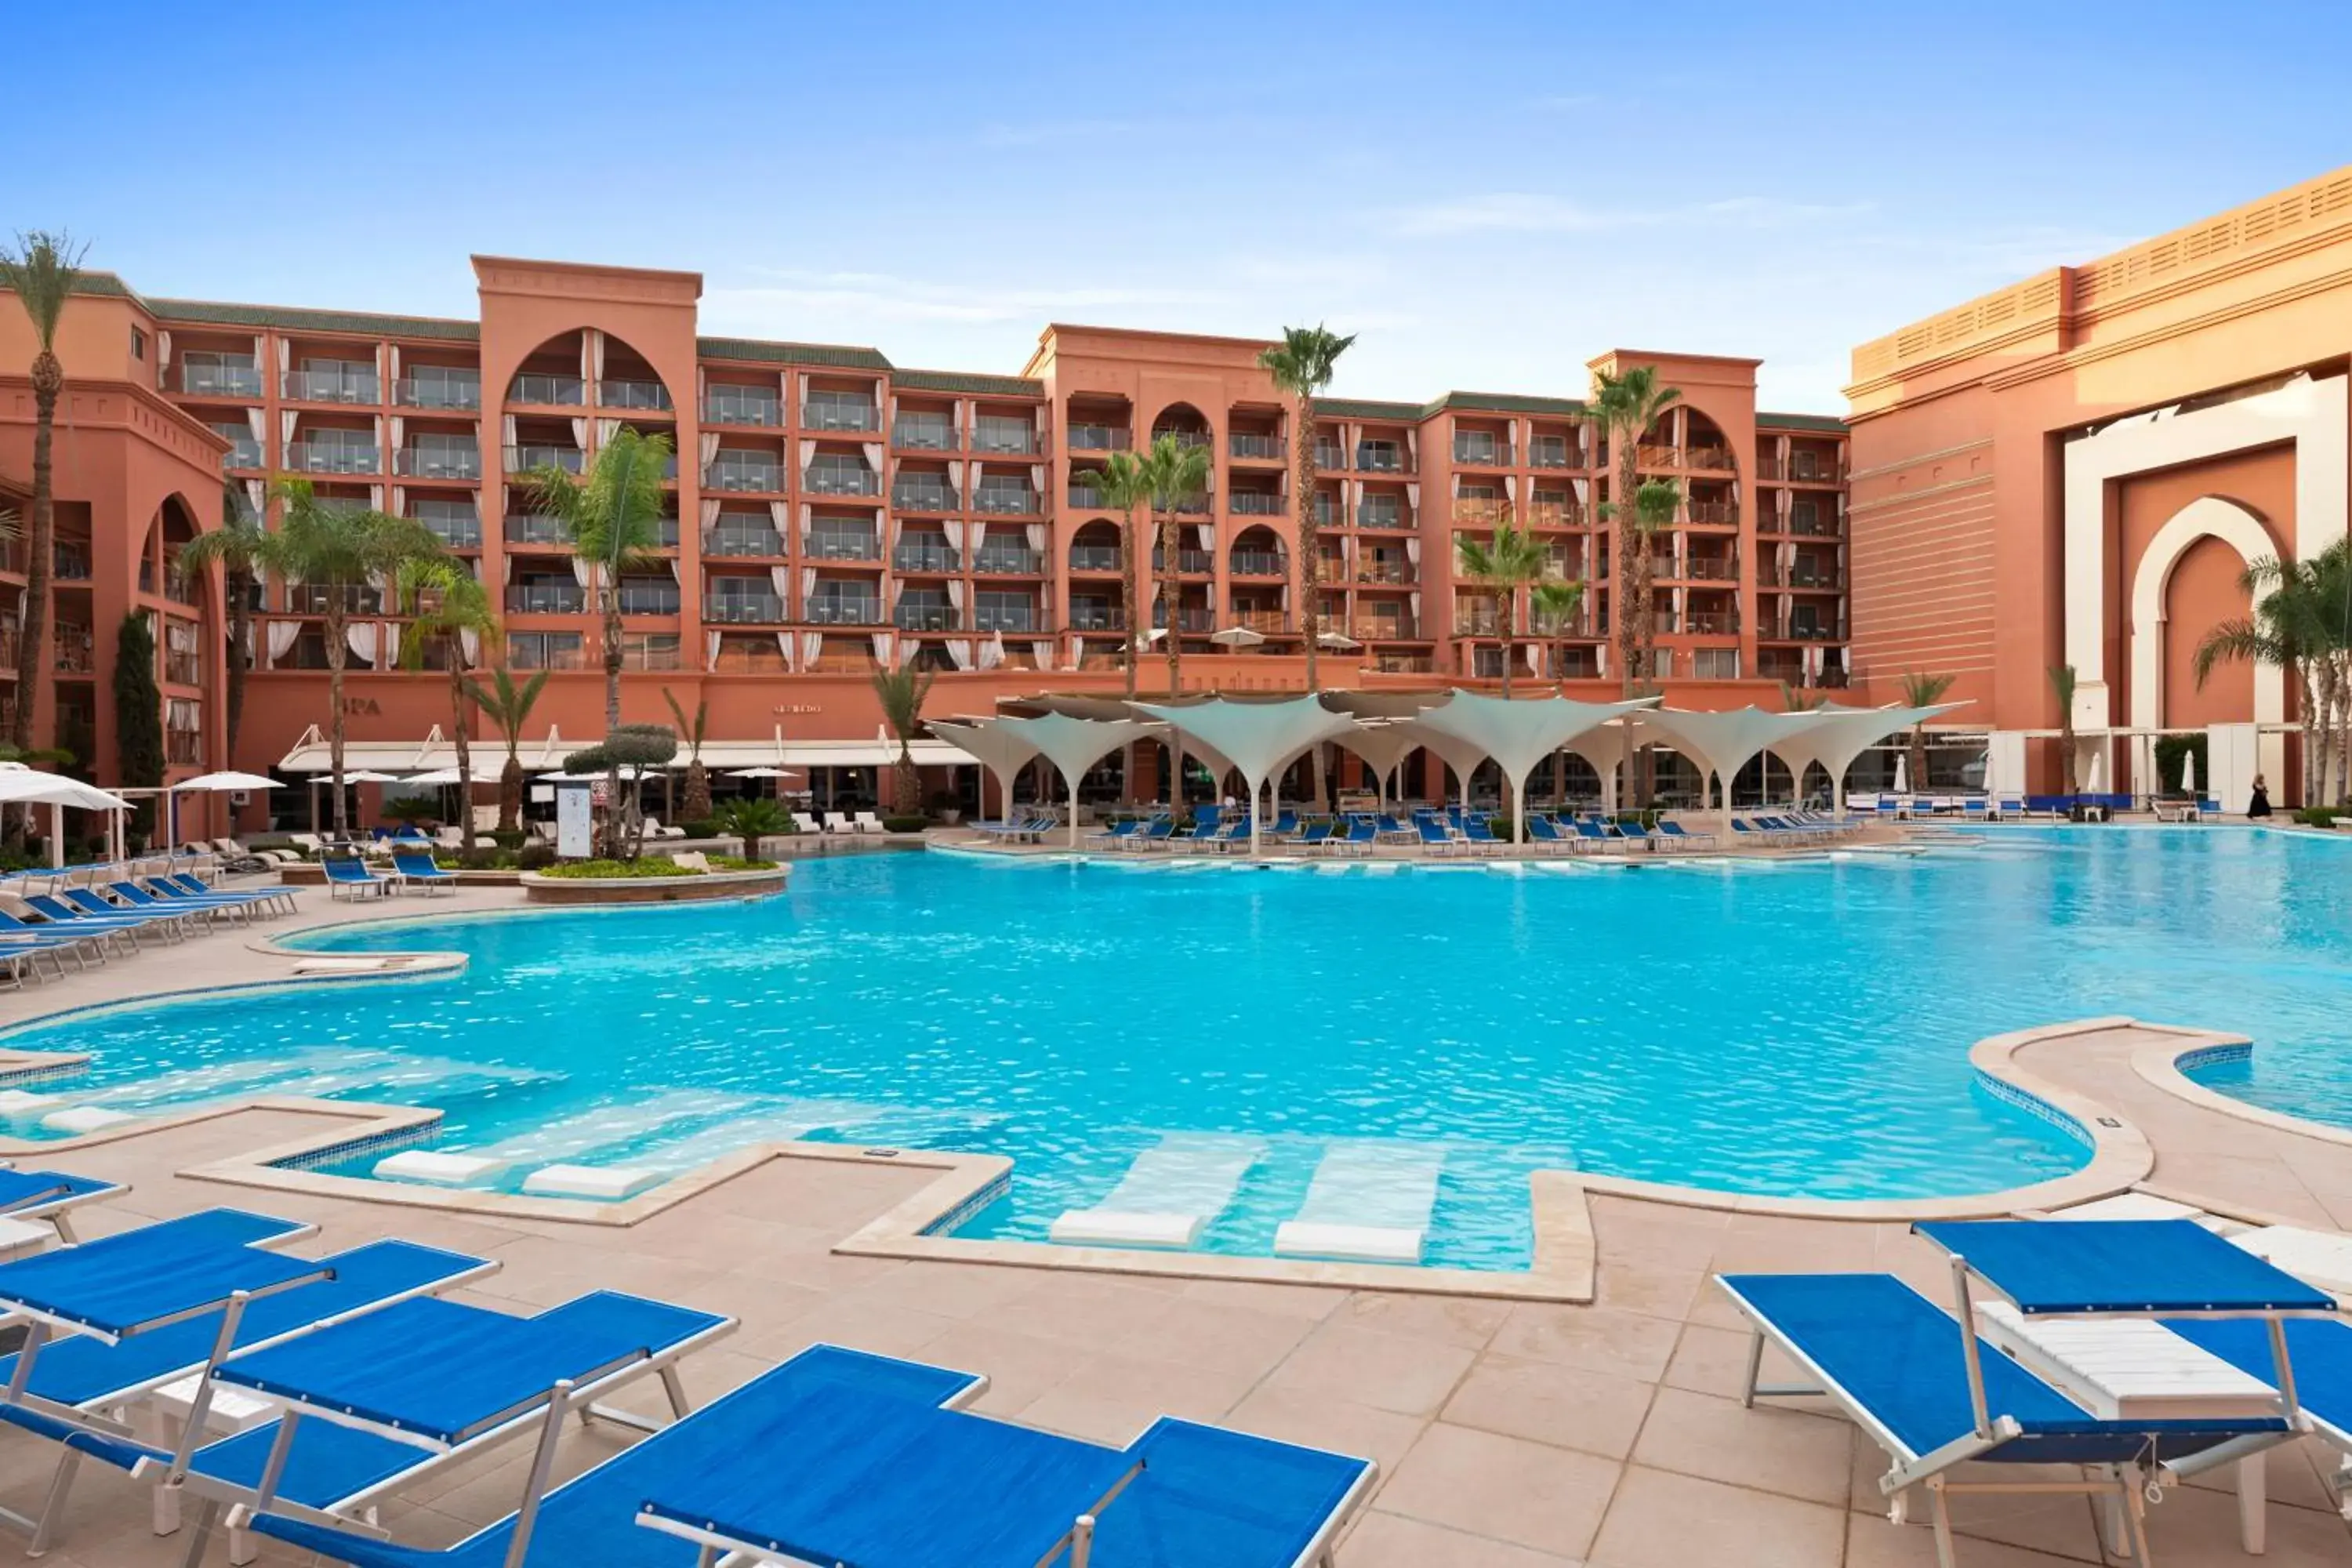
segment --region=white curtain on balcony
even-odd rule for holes
[[[712,668],[716,668],[722,642],[721,634],[716,631],[708,631],[706,635],[706,643],[707,663]]]
[[[257,479],[244,480],[246,495],[257,522],[265,517],[268,495],[265,482]]]
[[[956,444],[960,448],[963,444],[963,434],[966,427],[967,405],[961,399],[951,404],[950,412],[951,424],[956,435]]]
[[[289,444],[294,440],[299,416],[299,412],[292,410],[282,410],[281,415],[281,439]]]
[[[813,533],[813,508],[804,502],[801,507],[800,524],[801,543],[804,549],[808,546]],[[780,508],[784,503],[772,503]]]
[[[599,417],[596,421],[596,437],[599,447],[608,444],[620,429],[623,422],[619,418],[608,417]]]
[[[1030,473],[1032,489],[1041,496],[1047,486],[1047,470],[1045,466],[1042,464],[1031,465]]]
[[[804,471],[810,467],[817,451],[817,443],[814,439],[803,438],[799,443],[799,465]]]
[[[1461,496],[1463,482],[1463,477],[1458,471],[1450,475],[1450,487],[1452,497],[1458,502]]]
[[[1403,541],[1405,552],[1408,563],[1417,567],[1421,559],[1421,540],[1416,536],[1409,536]]]
[[[584,589],[591,585],[593,574],[593,567],[588,559],[579,556],[572,556],[571,563],[576,583]]]
[[[772,584],[780,600],[789,599],[791,575],[790,568],[782,565],[770,567]],[[803,608],[814,590],[816,574],[814,569],[803,567],[801,573]]]
[[[817,668],[823,653],[824,633],[807,630],[800,635],[801,655],[801,668],[803,672],[812,671]]]
[[[1024,525],[1024,536],[1028,548],[1032,552],[1043,556],[1047,545],[1049,531],[1047,525],[1041,523]]]
[[[955,638],[948,640],[945,645],[950,657],[956,668],[960,671],[971,669],[973,660],[973,649],[971,642],[967,639]]]
[[[1539,675],[1541,671],[1541,658],[1540,650],[1538,645],[1531,643],[1522,646],[1528,668],[1531,674]]]
[[[780,630],[773,634],[779,647],[781,657],[786,669],[797,672],[799,668],[798,650],[795,634]]]
[[[965,525],[959,521],[949,520],[942,522],[940,526],[950,547],[961,554],[965,545]]]
[[[700,468],[707,471],[715,458],[719,447],[721,437],[718,433],[705,432],[698,437]]]
[[[345,626],[345,639],[351,653],[362,666],[371,668],[374,665],[378,643],[378,627],[374,622],[354,621]]]
[[[471,668],[478,665],[480,635],[472,627],[460,627],[457,633],[460,655],[465,668]]]
[[[1577,504],[1580,508],[1585,506],[1590,500],[1591,483],[1587,479],[1578,478],[1570,480],[1571,489]]]
[[[280,338],[278,342],[278,368],[282,375],[290,370],[290,340]],[[260,363],[257,357],[257,365]]]
[[[588,445],[589,422],[585,416],[571,418],[568,422],[575,447],[584,453]]]
[[[700,526],[706,534],[714,528],[720,513],[721,504],[718,499],[707,498],[700,500],[698,508]],[[771,503],[780,507],[782,503]]]
[[[956,497],[956,504],[960,506],[964,493],[964,464],[960,461],[950,461],[946,465],[950,487]],[[974,485],[977,486],[981,466],[976,460],[972,465]]]
[[[894,614],[906,590],[904,580],[894,575],[889,580],[887,593],[889,607]]]
[[[894,637],[892,632],[883,631],[871,634],[872,655],[877,665],[885,670],[892,668]]]
[[[299,637],[302,628],[301,622],[290,620],[278,620],[268,623],[267,629],[268,663],[272,667],[291,649]]]
[[[387,668],[396,668],[399,663],[403,628],[400,624],[388,622],[382,625],[383,659]]]
[[[393,416],[390,420],[391,445],[396,451],[403,446],[404,438],[404,417],[398,416]]]
[[[510,414],[502,416],[502,437],[503,446],[510,452],[518,444],[518,426],[516,416]]]
[[[885,465],[885,447],[882,443],[862,443],[861,449],[867,468],[877,474],[883,471]]]
[[[1005,657],[1005,650],[1000,631],[980,645],[977,650],[977,661],[979,669],[983,672],[996,668],[1003,664]]]
[[[964,597],[963,584],[959,579],[951,579],[947,583],[946,592],[951,609],[960,615],[964,606]]]
[[[373,484],[369,489],[369,504],[371,510],[380,512],[383,510],[386,499],[385,486]]]
[[[1404,437],[1408,458],[1408,467],[1417,471],[1417,429],[1407,428]]]
[[[1422,606],[1422,593],[1416,589],[1409,594],[1409,606],[1412,615],[1417,621],[1421,614]]]
[[[967,537],[967,547],[971,556],[977,556],[982,550],[989,525],[981,521],[974,521],[969,524]]]
[[[511,585],[514,576],[516,562],[512,554],[502,555],[503,574],[503,581],[505,584]]]
[[[1417,513],[1421,505],[1420,486],[1417,480],[1405,485],[1406,497],[1410,507]]]
[[[1034,668],[1040,670],[1050,670],[1052,667],[1054,645],[1052,639],[1040,639],[1031,642],[1031,655]]]
[[[675,583],[682,584],[682,563],[679,558],[674,556],[668,558],[667,564]]]
[[[1216,542],[1216,534],[1213,523],[1202,523],[1196,525],[1197,548],[1204,552],[1213,552]],[[1181,569],[1181,563],[1175,564],[1175,569]]]
[[[1515,505],[1517,500],[1516,475],[1505,475],[1503,480],[1507,501]]]

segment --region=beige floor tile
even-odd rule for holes
[[[1203,1301],[1179,1304],[1132,1342],[1137,1348],[1158,1359],[1249,1373],[1255,1378],[1266,1374],[1314,1331],[1315,1321],[1297,1315]]]
[[[1367,1513],[1337,1554],[1345,1568],[1575,1568],[1572,1560],[1374,1509]]]
[[[1592,1568],[1691,1568],[1695,1564],[1738,1564],[1739,1568],[1839,1568],[1844,1546],[1845,1515],[1834,1508],[1633,1465],[1628,1467],[1588,1559]]]
[[[1471,1351],[1334,1322],[1322,1325],[1266,1377],[1265,1386],[1308,1395],[1339,1399],[1412,1415],[1433,1415],[1449,1395],[1474,1358]]]
[[[1390,1292],[1357,1292],[1348,1296],[1333,1316],[1334,1321],[1443,1343],[1474,1351],[1485,1348],[1507,1315],[1508,1304],[1499,1300]]]
[[[1654,1383],[1667,1365],[1679,1332],[1677,1325],[1654,1317],[1611,1308],[1516,1303],[1490,1346],[1495,1352],[1517,1358],[1545,1360]]]
[[[1250,1393],[1228,1414],[1227,1424],[1255,1435],[1372,1460],[1381,1468],[1382,1480],[1392,1474],[1427,1424],[1423,1419],[1331,1398],[1261,1386]]]
[[[1849,1514],[1843,1568],[1938,1568],[1932,1531],[1922,1521],[1895,1526],[1882,1516]],[[2075,1568],[2076,1560],[1977,1539],[1966,1539],[1955,1543],[1963,1568]]]
[[[1639,1464],[1832,1506],[1843,1506],[1848,1491],[1853,1429],[1842,1416],[1801,1414],[1780,1409],[1744,1407],[1734,1400],[1666,1387],[1658,1391],[1632,1457]]]
[[[1653,1384],[1558,1363],[1487,1355],[1475,1365],[1443,1409],[1442,1418],[1447,1422],[1622,1459],[1631,1453],[1654,1394]]]
[[[1621,1467],[1610,1460],[1505,1436],[1438,1423],[1427,1427],[1377,1498],[1380,1510],[1570,1558],[1583,1559],[1610,1506]]]

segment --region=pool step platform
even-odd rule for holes
[[[1404,1142],[1348,1142],[1330,1145],[1318,1167],[1297,1215],[1277,1227],[1274,1247],[1276,1255],[1378,1263],[1419,1264],[1445,1159],[1443,1150]]]
[[[1058,1244],[1184,1249],[1196,1246],[1203,1231],[1231,1205],[1243,1180],[1265,1153],[1265,1144],[1253,1138],[1175,1132],[1139,1154],[1100,1205],[1087,1209],[1065,1211],[1049,1227],[1050,1239]]]

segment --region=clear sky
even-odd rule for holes
[[[471,316],[474,251],[700,270],[706,331],[877,345],[901,365],[1014,372],[1049,319],[1255,336],[1318,319],[1361,335],[1335,391],[1418,399],[1449,389],[1577,394],[1590,356],[1616,345],[1759,356],[1767,406],[1835,413],[1852,344],[2050,264],[2081,260],[2324,172],[2352,158],[2344,71],[2352,5],[2252,3],[1555,5],[1108,4],[553,5],[121,4],[36,7],[8,22],[10,113],[0,134],[0,226],[70,227],[105,265],[152,294]]]

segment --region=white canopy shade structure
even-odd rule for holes
[[[726,776],[740,778],[762,779],[782,779],[794,775],[785,770],[766,766],[754,766],[727,771]]]
[[[1408,724],[1402,722],[1358,722],[1354,727],[1331,738],[1369,764],[1376,777],[1376,798],[1384,809],[1395,772],[1408,755],[1424,742],[1422,737]]]
[[[1495,761],[1510,784],[1514,802],[1514,840],[1525,840],[1525,786],[1528,776],[1538,764],[1571,742],[1624,714],[1646,709],[1658,699],[1645,698],[1613,703],[1587,703],[1556,696],[1532,700],[1508,700],[1457,689],[1445,704],[1423,710],[1413,722],[1420,730],[1475,748],[1480,754]]]
[[[1790,769],[1798,795],[1801,796],[1803,776],[1809,765],[1819,762],[1831,779],[1833,808],[1843,811],[1845,773],[1863,752],[1893,735],[1917,726],[1932,717],[1966,704],[1955,702],[1925,707],[1853,708],[1832,704],[1796,716],[1811,721],[1772,743],[1769,748]]]
[[[931,721],[929,726],[933,735],[950,743],[990,770],[999,781],[1003,810],[1009,818],[1013,794],[1013,782],[1021,769],[1040,754],[1040,748],[1019,731],[1000,729],[998,720]]]
[[[454,786],[462,783],[459,773],[455,765],[409,776],[403,782],[413,786]],[[476,784],[497,782],[497,773],[490,774],[487,780],[479,771],[475,771],[471,782]]]
[[[1034,718],[1003,717],[976,722],[987,729],[1004,731],[1024,742],[1053,764],[1063,777],[1069,804],[1068,845],[1075,850],[1077,838],[1076,788],[1087,771],[1107,753],[1154,733],[1157,727],[1132,720],[1085,720],[1050,711]]]
[[[1752,705],[1727,711],[1690,711],[1654,708],[1640,714],[1639,724],[1644,731],[1655,731],[1682,754],[1698,763],[1704,773],[1721,781],[1723,804],[1720,814],[1728,830],[1732,780],[1748,762],[1765,750],[1780,748],[1821,720],[1818,714],[1767,711]]]
[[[1284,700],[1255,702],[1219,698],[1186,705],[1133,704],[1137,710],[1166,723],[1205,750],[1213,749],[1242,773],[1249,787],[1252,856],[1259,854],[1262,824],[1257,806],[1258,793],[1266,778],[1316,743],[1352,731],[1355,721],[1324,706],[1318,698],[1311,695]]]
[[[212,792],[268,791],[288,786],[272,778],[247,773],[228,771],[205,773],[166,786],[173,791],[208,791]]]
[[[347,769],[342,775],[342,782],[347,784],[391,784],[406,782],[402,776],[362,769]],[[332,770],[321,770],[321,777],[325,775]]]
[[[1425,747],[1438,755],[1452,770],[1457,781],[1461,805],[1466,808],[1471,778],[1478,764],[1487,757],[1483,745],[1451,732],[1429,728],[1419,716],[1393,723],[1390,728],[1404,732],[1411,745]]]

